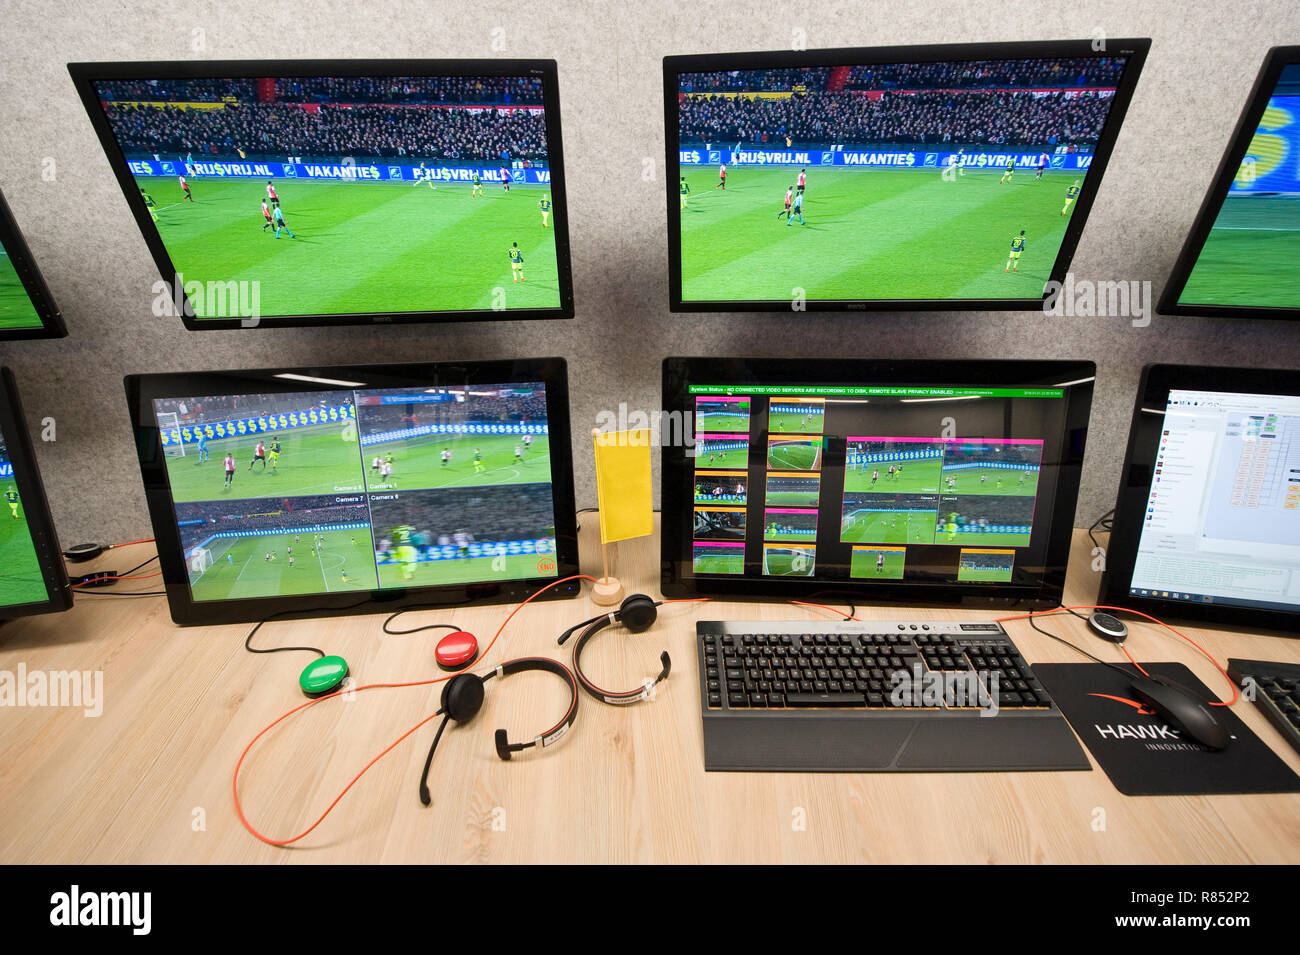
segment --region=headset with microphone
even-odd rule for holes
[[[630,705],[650,698],[653,687],[668,678],[671,668],[670,656],[665,650],[660,657],[662,669],[652,681],[648,679],[641,687],[625,691],[613,691],[602,689],[587,678],[581,667],[581,654],[588,641],[601,630],[615,623],[620,623],[633,633],[640,633],[650,628],[657,619],[657,607],[663,603],[643,594],[632,594],[625,598],[617,611],[597,616],[569,628],[557,640],[561,646],[578,630],[582,630],[573,648],[573,669],[582,688],[594,698],[610,705]]]
[[[472,720],[481,709],[485,696],[484,684],[490,679],[532,670],[545,671],[561,677],[570,688],[570,701],[566,711],[558,722],[526,742],[510,743],[505,729],[498,729],[495,734],[496,751],[500,759],[510,761],[512,754],[529,748],[550,746],[562,738],[575,722],[579,698],[577,683],[573,671],[557,661],[545,658],[520,658],[500,664],[483,676],[471,673],[461,673],[451,678],[444,686],[437,715],[443,716],[426,758],[419,788],[420,801],[426,806],[431,805],[428,777],[436,749],[449,720],[462,725]]]

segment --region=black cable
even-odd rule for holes
[[[419,794],[422,804],[428,807],[431,803],[431,796],[428,786],[428,777],[437,746],[445,728],[450,719],[450,713],[445,713],[429,750],[423,770],[419,790]]]
[[[1026,617],[1033,629],[1061,643],[1094,661],[1119,672],[1128,679],[1135,679],[1134,674],[1111,662],[1100,659],[1089,652],[1065,639],[1042,628],[1036,622],[1036,615],[1031,614]]]
[[[78,588],[72,592],[80,596],[105,596],[128,597],[159,596],[168,596],[165,591],[146,592],[109,591],[99,590],[86,590]]]
[[[1110,531],[1113,522],[1114,508],[1112,508],[1095,521],[1089,528],[1087,533],[1092,543],[1094,548],[1101,548],[1094,533],[1098,527],[1103,527],[1104,530]]]
[[[159,559],[159,555],[156,554],[132,568],[114,576],[119,578],[128,577],[152,562]]]
[[[389,624],[396,616],[407,611],[397,611],[389,616],[384,622],[382,626],[382,632],[391,635],[404,635],[416,633],[431,629],[445,629],[451,632],[457,632],[463,629],[459,626],[450,624],[433,624],[416,627],[403,630],[394,630],[389,628]]]
[[[350,610],[369,602],[369,598],[345,607],[337,608],[321,608],[304,610],[296,609],[274,613],[258,621],[246,637],[245,648],[248,652],[257,653],[268,653],[292,651],[312,652],[323,658],[327,655],[324,651],[316,647],[302,646],[294,646],[258,649],[251,646],[251,640],[262,626],[274,620],[290,617],[297,615],[303,618],[309,618],[314,614],[328,613],[333,610]]]

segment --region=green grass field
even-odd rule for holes
[[[846,492],[873,491],[884,493],[937,493],[940,489],[941,458],[907,460],[902,471],[891,477],[888,473],[889,462],[873,462],[860,467],[846,468],[844,479]],[[879,471],[879,477],[874,487],[871,481],[873,471]]]
[[[248,598],[281,595],[298,595],[375,589],[376,580],[372,541],[368,531],[323,531],[324,546],[314,555],[310,534],[301,535],[301,542],[294,545],[291,534],[276,534],[219,541],[212,545],[215,563],[190,586],[195,601]],[[294,566],[290,567],[286,550],[293,547]],[[277,559],[268,562],[264,556],[272,551]],[[342,575],[345,570],[350,580],[344,582]]]
[[[808,299],[1038,298],[1042,295],[1070,217],[1060,215],[1073,175],[1049,172],[1038,182],[1029,171],[1019,170],[1011,183],[999,184],[999,171],[973,172],[947,182],[938,170],[815,167],[809,170],[804,206],[805,226],[776,219],[787,187],[796,180],[797,168],[731,167],[725,192],[714,189],[714,167],[681,167],[692,189],[689,208],[681,211],[683,300],[789,301],[800,287]],[[1017,273],[1005,273],[1011,238],[1026,229],[1027,244]]]
[[[805,441],[784,441],[777,439],[770,441],[768,448],[768,468],[775,470],[815,470],[820,469],[822,444],[822,439],[818,438]]]
[[[699,430],[726,432],[736,432],[747,433],[749,429],[749,419],[748,415],[728,414],[714,414],[703,416],[697,416],[696,423]]]
[[[958,574],[958,581],[967,582],[1010,582],[1013,575],[1013,567],[1010,562],[1004,567],[984,567],[976,568],[963,566],[959,561]]]
[[[771,576],[815,576],[815,552],[813,548],[791,548],[765,547],[763,557],[763,574]]]
[[[266,183],[260,179],[190,178],[194,203],[186,201],[175,177],[136,177],[139,184],[155,199],[158,229],[175,267],[187,282],[259,281],[261,315],[285,315],[486,309],[498,307],[498,289],[504,290],[504,308],[558,308],[560,301],[553,229],[543,228],[538,203],[546,188],[514,186],[510,193],[488,188],[484,197],[471,198],[470,184],[417,185],[393,182],[332,182],[292,179],[275,181],[286,223],[296,239],[264,231],[260,204]],[[514,284],[507,250],[516,241],[524,255],[524,283]],[[236,308],[228,305],[225,315],[205,315],[194,302],[198,317],[239,317]]]
[[[46,601],[49,596],[43,579],[23,507],[20,502],[17,519],[13,518],[10,508],[6,506],[0,507],[0,619],[5,607]]]
[[[8,254],[0,246],[0,329],[16,329],[40,327],[41,320],[17,274]]]
[[[717,452],[697,452],[696,464],[700,466],[707,467],[726,467],[741,468],[746,466],[748,461],[748,448]]]
[[[945,494],[980,495],[1000,495],[1033,497],[1037,494],[1038,471],[1020,471],[1001,468],[964,467],[957,469],[944,469],[942,476],[943,485],[942,489]],[[954,486],[949,489],[948,478],[953,478]]]
[[[696,554],[693,559],[693,571],[698,574],[744,574],[744,560],[743,551],[733,556],[727,555]]]
[[[519,435],[440,435],[365,445],[362,451],[365,461],[367,487],[371,490],[400,490],[517,484],[551,483],[549,438],[540,435],[534,436],[531,448],[524,451],[522,461],[515,462],[514,447],[524,448]],[[390,454],[394,456],[392,482],[383,482],[371,466],[373,458]],[[475,471],[474,448],[482,452],[483,471]],[[453,453],[450,461],[444,468],[440,455],[442,450],[449,447]]]
[[[785,412],[770,412],[769,417],[769,431],[775,433],[814,434],[823,432],[824,414],[820,413],[809,415],[794,414]]]
[[[869,579],[900,579],[904,577],[905,551],[879,551],[868,548],[856,547],[852,551],[849,577]],[[882,552],[885,556],[883,567],[877,568],[877,558]]]
[[[209,459],[200,465],[197,445],[187,444],[185,456],[168,455],[166,463],[174,501],[183,502],[218,500],[224,498],[247,499],[271,496],[301,496],[363,490],[362,464],[355,433],[355,425],[325,424],[279,430],[274,432],[208,441]],[[256,445],[260,439],[269,448],[273,438],[279,438],[282,450],[276,471],[259,463],[249,472]],[[236,460],[236,470],[232,487],[226,489],[223,462],[228,450]]]
[[[501,569],[494,569],[494,563],[498,558],[489,556],[416,562],[409,577],[404,574],[404,566],[399,563],[379,564],[380,587],[387,588],[419,587],[500,580],[519,580],[554,575],[554,555],[535,555],[519,554],[504,557]],[[539,561],[550,561],[552,569],[546,573],[540,572]]]
[[[1298,308],[1300,303],[1300,199],[1289,197],[1230,196],[1225,201],[1179,298],[1181,304],[1190,304]]]
[[[806,491],[772,491],[770,483],[765,498],[768,505],[795,507],[816,507],[819,499],[818,487],[814,487]]]
[[[765,519],[763,540],[776,542],[783,541],[811,544],[815,543],[816,535],[816,516],[814,513],[811,520],[812,527],[802,527],[794,526],[793,520],[788,520],[789,515],[770,515]],[[779,525],[774,529],[773,524]],[[794,529],[785,529],[790,526]]]
[[[841,526],[841,541],[855,543],[913,544],[934,542],[937,519],[936,513],[926,511],[918,512],[861,509],[853,511],[843,516]]]

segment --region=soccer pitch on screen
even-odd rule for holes
[[[841,541],[857,543],[912,544],[935,542],[937,514],[931,511],[905,511],[860,509],[851,511],[843,516],[841,526]]]
[[[373,490],[408,489],[550,483],[551,475],[548,436],[533,434],[531,447],[524,446],[521,435],[432,435],[364,445],[361,451],[365,461],[368,489]],[[394,457],[390,483],[382,481],[373,467],[373,458],[389,455]],[[476,447],[481,453],[481,470],[475,467],[474,454]],[[444,465],[440,457],[443,450],[451,450],[451,459]],[[523,455],[517,459],[514,452],[517,446]]]
[[[453,584],[516,580],[555,576],[553,553],[543,554],[519,554],[500,557],[487,556],[401,562],[399,561],[379,564],[379,577],[381,588],[428,587]]]
[[[878,550],[867,548],[855,547],[852,552],[849,577],[867,579],[900,579],[904,578],[905,560],[905,550]],[[882,554],[885,560],[878,565],[877,560]]]
[[[811,167],[808,172],[803,225],[778,217],[786,191],[798,177],[798,167],[730,166],[725,190],[715,189],[716,166],[681,166],[691,190],[688,208],[680,211],[683,301],[789,301],[799,287],[807,300],[1041,298],[1074,208],[1062,217],[1066,190],[1077,176],[1049,171],[1037,182],[1032,169],[1017,169],[1011,182],[999,183],[1002,169],[944,176],[944,170]],[[1016,272],[1005,273],[1011,241],[1023,229],[1028,239]]]
[[[0,329],[16,329],[40,327],[41,321],[16,271],[8,254],[0,246]]]
[[[733,554],[710,553],[698,551],[694,554],[692,568],[695,574],[725,574],[738,575],[744,573],[744,559],[743,550]]]
[[[786,441],[775,439],[771,440],[768,447],[768,468],[775,470],[818,470],[821,462],[822,438],[816,438],[803,441],[793,439]]]
[[[339,492],[363,491],[362,462],[357,442],[355,422],[312,425],[207,441],[208,457],[201,463],[197,442],[185,443],[185,455],[167,454],[166,463],[173,499],[176,503],[216,500],[227,497],[242,499],[266,497],[306,496]],[[226,488],[223,461],[228,451],[234,457],[236,467],[232,487]],[[267,448],[267,463],[253,463],[256,445],[261,441]],[[273,470],[269,447],[276,438],[280,441],[282,452]]]
[[[771,576],[813,576],[815,572],[815,550],[811,548],[788,548],[765,546],[763,556],[763,574]]]
[[[0,556],[0,610],[6,607],[47,601],[48,596],[28,524],[20,502],[16,515],[9,507],[0,508]],[[7,489],[7,484],[0,487]]]
[[[937,493],[940,489],[942,458],[937,458],[907,460],[903,462],[882,461],[870,462],[845,468],[844,486],[845,492],[871,491],[905,493]],[[896,469],[893,475],[888,474],[891,463]],[[903,466],[901,473],[897,468],[900,462]],[[876,480],[872,480],[873,474],[877,475]]]
[[[1179,298],[1180,303],[1253,307],[1298,308],[1300,302],[1300,198],[1289,196],[1229,196],[1224,202]]]
[[[303,595],[376,589],[376,579],[372,541],[368,529],[313,531],[308,530],[235,538],[223,538],[208,544],[214,559],[208,569],[196,578],[191,574],[191,591],[195,602],[286,595]],[[315,542],[317,536],[325,538],[319,547]],[[291,547],[294,564],[288,564]],[[266,560],[269,552],[274,559]]]
[[[194,202],[188,202],[174,177],[135,177],[138,184],[154,199],[158,231],[176,270],[189,282],[259,282],[259,313],[270,316],[468,310],[557,308],[561,305],[553,230],[543,227],[538,203],[548,188],[513,184],[509,193],[485,183],[485,196],[471,197],[470,183],[421,183],[276,180],[285,222],[295,239],[263,228],[264,179],[190,178]],[[524,255],[524,281],[515,284],[507,251],[515,241]],[[224,315],[203,315],[203,302],[191,299],[197,318],[239,318],[237,296],[231,296]]]
[[[1037,492],[1039,471],[1035,469],[1003,468],[972,466],[962,466],[954,468],[944,468],[942,472],[942,491],[947,494],[976,495],[1001,495],[1034,497]]]

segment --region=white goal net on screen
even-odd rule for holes
[[[166,438],[165,452],[166,456],[185,456],[185,448],[178,413],[174,412],[159,412],[157,415],[160,431]]]

